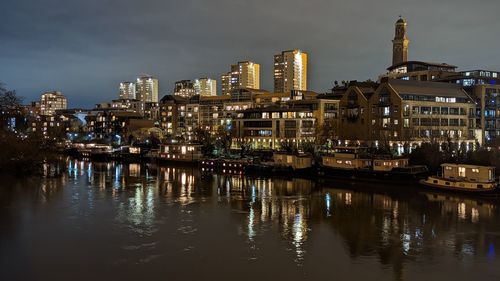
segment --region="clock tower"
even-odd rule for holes
[[[408,49],[409,41],[406,34],[407,24],[405,20],[400,17],[395,26],[395,36],[393,41],[392,39],[393,45],[393,56],[392,65],[396,65],[400,63],[408,61]]]

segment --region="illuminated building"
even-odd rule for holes
[[[237,87],[238,89],[245,88],[260,89],[260,65],[256,63],[249,61],[242,62],[238,62],[238,64],[232,66],[232,74],[237,72],[236,81],[230,81],[235,84],[236,84],[233,88]]]
[[[293,142],[298,148],[301,142],[313,142],[315,138],[315,120],[312,110],[270,106],[263,108],[256,108],[240,111],[233,120],[234,136],[234,146],[239,142],[249,141],[253,148],[260,149],[274,149],[279,148],[281,143],[285,141]]]
[[[74,112],[69,111],[51,115],[43,115],[33,116],[28,120],[30,127],[31,132],[40,133],[47,137],[54,137],[59,138],[66,137],[67,133],[77,132],[82,124],[81,120],[79,120],[75,116]]]
[[[230,95],[231,93],[231,85],[230,81],[231,77],[231,72],[230,72],[223,74],[221,77],[221,91],[222,95]]]
[[[190,98],[196,94],[195,88],[194,90],[194,85],[193,81],[189,80],[183,80],[175,82],[174,91],[174,95],[179,96],[186,98]]]
[[[289,108],[309,110],[313,112],[313,116],[316,120],[317,128],[317,137],[332,138],[336,138],[338,134],[338,122],[339,110],[340,96],[336,96],[325,94],[319,95],[317,94],[303,100],[292,100],[287,102],[286,104]]]
[[[113,100],[110,102],[104,102],[96,104],[95,108],[98,109],[128,109],[143,114],[144,108],[144,103],[138,100],[134,99],[115,99],[117,100]]]
[[[437,63],[418,61],[405,61],[400,63],[390,66],[387,73],[379,77],[379,81],[385,78],[396,79],[408,80],[429,81],[435,81],[439,79],[448,77],[453,76],[457,74],[456,70],[456,66],[445,63]]]
[[[407,24],[405,20],[400,17],[397,21],[395,25],[395,36],[393,40],[393,54],[392,65],[396,65],[408,61],[408,49],[409,41],[406,34],[407,28]]]
[[[475,110],[474,100],[458,85],[448,83],[396,80],[388,80],[377,87],[377,82],[370,86],[366,85],[353,85],[349,87],[340,100],[340,126],[339,131],[340,139],[349,141],[380,144],[384,143],[401,152],[403,143],[410,146],[414,146],[428,141],[444,142],[450,140],[457,143],[463,143],[471,146],[475,141],[475,134],[473,130],[473,122],[468,115]]]
[[[260,89],[260,65],[250,61],[243,61],[231,66],[231,71],[227,73],[222,75],[221,79],[222,85],[222,95],[227,95],[231,93],[231,91],[235,90],[248,88],[255,89]]]
[[[196,79],[194,82],[194,86],[195,92],[197,95],[204,96],[216,96],[217,94],[217,85],[216,80],[208,78],[199,78],[201,79]]]
[[[153,122],[149,120],[143,119],[143,116],[137,112],[126,110],[119,110],[108,109],[104,110],[96,110],[92,111],[85,117],[87,124],[87,131],[95,138],[107,138],[109,137],[114,138],[118,136],[123,140],[130,135],[128,134],[140,128],[149,128],[153,127]]]
[[[407,80],[430,81],[456,74],[456,66],[444,63],[440,63],[419,61],[408,61],[408,49],[409,41],[407,37],[407,22],[401,18],[395,23],[395,36],[393,40],[393,54],[392,65],[386,69],[389,71],[385,74],[379,77],[379,81],[385,78]]]
[[[176,136],[181,136],[185,131],[185,125],[184,123],[186,115],[186,107],[189,102],[189,99],[180,96],[174,95],[165,95],[160,101],[160,126],[164,131],[167,135]]]
[[[157,102],[148,102],[144,104],[144,110],[143,115],[145,119],[152,120],[156,123],[159,119],[159,113],[160,115],[159,107],[159,103]]]
[[[293,90],[307,90],[307,53],[297,50],[288,50],[274,56],[274,92],[281,93],[287,93]]]
[[[158,79],[156,79],[150,76],[144,76],[137,78],[136,87],[136,99],[140,100],[143,102],[158,102]]]
[[[159,104],[159,123],[160,127],[166,134],[171,136],[182,137],[186,140],[193,140],[195,131],[199,126],[200,114],[200,109],[199,96],[194,96],[189,99],[173,95],[166,95],[161,100]]]
[[[500,136],[500,71],[478,70],[456,72],[455,75],[438,80],[444,82],[448,82],[461,85],[475,100],[477,105],[475,112],[471,113],[469,117],[473,118],[475,122],[474,129],[480,137],[478,137],[478,141],[482,144],[489,142]]]
[[[136,99],[136,84],[132,82],[121,82],[120,85],[120,93],[119,95],[120,99]]]
[[[230,100],[230,96],[224,95],[226,96],[200,96],[200,102],[199,100],[200,108],[200,127],[213,133],[217,132],[219,128],[227,129],[227,126],[231,124],[231,116],[226,115],[225,106]]]
[[[67,100],[65,96],[60,92],[56,91],[51,91],[53,92],[47,92],[41,95],[40,108],[40,114],[43,115],[54,115],[57,109],[58,110],[67,109]]]
[[[359,141],[369,141],[369,128],[370,128],[368,120],[370,120],[369,112],[370,106],[369,101],[371,96],[373,95],[379,84],[375,83],[371,83],[355,82],[353,81],[348,84],[341,87],[345,91],[341,94],[341,98],[339,104],[339,109],[340,113],[337,118],[339,122],[339,133],[338,137],[340,140]],[[334,92],[339,90],[334,88]]]

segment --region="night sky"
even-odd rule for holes
[[[328,91],[334,80],[355,80],[376,79],[391,62],[391,41],[394,35],[394,24],[400,14],[407,19],[410,43],[409,59],[449,63],[459,66],[459,70],[474,69],[500,70],[500,0],[494,0],[276,0],[185,0],[179,1],[157,0],[78,0],[0,0],[0,82],[5,83],[7,88],[16,90],[27,102],[37,99],[43,91],[60,90],[69,98],[69,107],[92,107],[95,103],[110,100],[118,96],[118,84],[122,81],[133,80],[140,74],[150,74],[160,79],[160,97],[172,91],[174,81],[208,76],[219,80],[222,73],[228,71],[231,64],[241,60],[252,60],[261,64],[261,87],[272,91],[272,56],[282,50],[298,48],[309,53],[309,89],[320,92]]]

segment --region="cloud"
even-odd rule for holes
[[[69,98],[70,106],[91,106],[95,103],[116,98],[119,81],[131,80],[144,72],[159,77],[161,94],[169,94],[175,81],[207,76],[219,79],[220,74],[228,70],[229,65],[240,60],[249,59],[261,64],[261,85],[272,91],[272,65],[273,55],[284,49],[299,48],[309,53],[309,87],[322,93],[330,88],[334,80],[375,79],[390,63],[394,22],[401,13],[408,21],[411,59],[449,62],[463,68],[479,68],[500,69],[499,52],[500,39],[495,31],[500,24],[500,18],[495,14],[500,8],[498,0],[484,0],[479,4],[464,0],[422,1],[396,0],[332,0],[280,0],[276,1],[208,0],[157,1],[109,0],[64,1],[48,0],[3,0],[1,6],[3,22],[0,28],[0,80],[30,100],[36,99],[43,91],[55,89],[63,91]]]

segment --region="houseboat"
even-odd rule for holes
[[[130,146],[122,146],[114,152],[114,158],[122,161],[129,162],[135,162],[140,161],[142,157],[147,151],[140,147]]]
[[[160,149],[158,153],[158,160],[164,162],[178,162],[192,164],[197,164],[202,158],[202,144],[184,143],[169,143],[167,144],[161,144]]]
[[[313,160],[311,155],[302,153],[292,154],[280,152],[273,153],[273,158],[275,165],[275,169],[280,170],[295,172],[309,172],[312,170]]]
[[[441,175],[434,176],[430,176],[426,179],[421,180],[420,183],[429,188],[450,191],[466,193],[498,193],[498,183],[495,178],[495,167],[460,164],[454,164],[446,163],[441,165]]]
[[[265,162],[256,162],[246,165],[245,171],[249,173],[278,174],[283,174],[292,173],[295,175],[304,175],[311,174],[312,170],[313,163],[312,156],[308,154],[300,153],[295,153],[273,152],[273,161]]]
[[[78,149],[79,153],[81,157],[90,159],[96,161],[108,161],[112,158],[113,154],[113,149],[111,145],[100,144],[90,143],[91,144],[86,144]]]
[[[219,173],[228,174],[243,174],[246,166],[250,163],[250,159],[240,158],[206,158],[201,160],[200,164],[202,172],[211,173],[215,172]]]
[[[333,153],[321,157],[318,173],[322,176],[334,178],[344,178],[356,180],[366,180],[375,181],[380,180],[397,183],[406,183],[411,180],[415,182],[426,177],[429,170],[424,166],[410,166],[408,158],[393,158],[381,155],[370,155],[366,147],[336,147]]]

